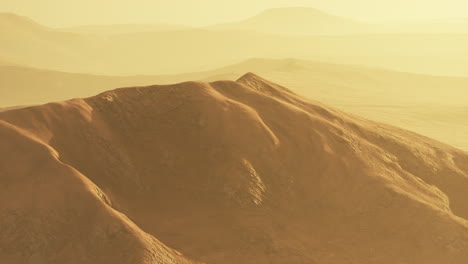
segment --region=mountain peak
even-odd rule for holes
[[[257,91],[268,95],[277,98],[281,98],[289,102],[290,96],[295,96],[295,93],[288,89],[284,87],[269,81],[251,72],[248,72],[239,78],[236,82],[247,86]]]
[[[351,32],[361,32],[366,30],[369,25],[346,18],[327,13],[317,9],[304,7],[288,7],[284,8],[278,8],[268,9],[252,17],[242,21],[217,25],[211,28],[219,29],[249,30],[277,34],[304,34],[308,35],[315,34],[348,34]]]
[[[199,262],[185,259],[184,255],[208,263],[346,263],[352,251],[355,263],[417,263],[468,263],[468,211],[467,200],[468,154],[416,134],[356,117],[281,90],[281,86],[265,80],[253,73],[246,73],[237,82],[223,81],[209,83],[187,82],[178,84],[120,89],[93,97],[14,110],[0,113],[0,157],[0,184],[5,202],[0,203],[0,224],[7,229],[0,236],[0,263],[25,262],[34,255],[34,263],[92,263],[141,264],[145,263],[194,264]],[[71,246],[87,248],[78,254],[70,250]],[[32,215],[42,221],[30,221]],[[38,178],[42,186],[36,188]]]
[[[246,85],[257,90],[261,91],[265,90],[265,87],[269,87],[268,91],[274,84],[256,74],[252,72],[248,72],[239,78],[236,82],[239,83]]]
[[[254,80],[260,80],[258,79],[264,80],[264,79],[252,72],[248,72],[246,73],[239,78],[236,82],[240,82],[242,83],[243,81]]]

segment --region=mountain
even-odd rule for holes
[[[49,102],[69,99],[77,97],[85,97],[119,87],[142,85],[149,85],[153,83],[163,82],[167,82],[165,76],[112,76],[72,73],[57,71],[39,69],[28,67],[20,66],[0,65],[0,88],[2,95],[0,99],[0,107],[5,106],[11,106],[41,104]]]
[[[186,30],[192,28],[188,26],[167,24],[118,24],[114,25],[91,25],[71,27],[64,28],[60,28],[60,30],[70,32],[89,34],[111,35],[124,34],[140,33],[147,32],[171,31],[173,30]]]
[[[207,28],[217,30],[243,30],[256,31],[265,33],[285,35],[335,35],[379,32],[378,27],[368,24],[332,15],[313,8],[297,7],[289,7],[285,8],[280,8],[268,9],[257,15],[242,21],[215,25]]]
[[[287,7],[283,8],[275,8],[266,10],[252,17],[240,21],[214,25],[206,28],[213,30],[253,31],[271,34],[288,35],[340,35],[363,34],[445,34],[449,33],[456,34],[468,34],[468,22],[463,20],[459,21],[430,21],[408,22],[372,23],[359,21],[330,14],[314,8],[298,7]]]
[[[197,82],[117,89],[93,97],[0,112],[0,180],[1,184],[0,223],[0,262],[5,263],[185,263],[300,263],[383,263],[465,264],[468,260],[468,207],[466,203],[468,183],[468,154],[428,138],[394,127],[366,120],[303,98],[287,89],[252,74],[246,74],[237,81]]]
[[[38,104],[78,97],[84,97],[118,87],[131,86],[141,86],[156,83],[166,84],[190,80],[211,81],[222,79],[229,80],[235,80],[245,72],[255,72],[276,82],[283,83],[298,93],[334,105],[359,104],[364,105],[370,101],[384,105],[395,104],[405,105],[419,103],[441,104],[448,102],[453,105],[466,105],[465,95],[468,84],[468,78],[424,75],[404,72],[392,71],[386,69],[344,64],[334,64],[316,61],[293,59],[269,59],[255,58],[213,70],[169,75],[150,75],[116,76],[84,74],[40,69],[22,66],[0,65],[0,87],[6,87],[2,91],[3,96],[0,100],[0,106],[8,106],[24,104]],[[400,97],[403,92],[407,97]]]
[[[466,93],[468,85],[468,78],[460,77],[435,76],[393,71],[381,68],[372,68],[358,65],[338,64],[333,64],[315,61],[292,59],[280,59],[276,60],[256,58],[209,72],[212,77],[207,80],[213,80],[220,77],[231,80],[235,79],[246,71],[252,71],[276,82],[285,84],[296,92],[307,97],[312,98],[334,105],[358,104],[365,105],[371,103],[385,105],[404,105],[424,103],[433,104],[443,104],[448,102],[452,105],[466,105]],[[401,94],[407,95],[402,98]]]
[[[246,71],[251,71],[259,74],[275,82],[284,84],[299,94],[338,108],[370,119],[387,123],[426,135],[462,149],[468,150],[468,140],[465,136],[468,132],[468,123],[466,119],[468,115],[468,78],[421,75],[353,65],[344,65],[292,59],[277,60],[261,59],[252,59],[239,64],[226,67],[211,73],[212,77],[203,80],[226,79],[233,80]]]
[[[105,75],[134,75],[138,74],[153,75],[170,74],[208,70],[240,62],[253,57],[272,58],[300,58],[310,60],[320,60],[333,63],[347,63],[383,67],[397,70],[442,75],[468,76],[468,54],[466,50],[468,43],[468,34],[384,34],[362,35],[308,36],[284,36],[245,31],[215,31],[203,29],[196,29],[111,35],[71,33],[36,25],[25,27],[29,22],[17,18],[15,23],[20,25],[6,27],[0,25],[0,42],[2,46],[0,57],[13,63],[44,69]]]
[[[15,109],[21,109],[19,108],[29,107],[27,106],[14,106],[12,107],[0,107],[0,112],[7,111]]]
[[[2,59],[14,64],[36,66],[47,68],[66,69],[77,67],[85,67],[92,72],[92,66],[86,57],[85,48],[96,42],[95,40],[77,34],[58,31],[41,25],[25,17],[7,13],[0,13],[0,41],[2,44],[2,49],[0,55]]]
[[[240,63],[209,71],[173,75],[135,76],[105,76],[59,72],[14,66],[0,66],[0,107],[5,106],[31,105],[88,96],[119,87],[150,85],[154,83],[167,84],[191,80],[208,81],[221,80],[235,80],[245,72],[254,72],[271,80],[285,85],[301,95],[358,115],[374,120],[381,121],[417,132],[468,151],[468,123],[462,118],[468,114],[467,94],[468,78],[444,77],[413,74],[353,65],[344,65],[293,59],[274,60],[270,59],[252,59]]]

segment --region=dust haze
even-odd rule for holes
[[[332,264],[413,263],[417,264],[468,263],[468,29],[467,3],[459,0],[439,1],[275,1],[163,1],[57,1],[4,0],[0,8],[0,263],[14,264],[95,263],[154,264],[315,263]]]

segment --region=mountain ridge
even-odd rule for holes
[[[382,121],[432,137],[462,149],[468,149],[468,141],[462,136],[468,129],[463,119],[467,112],[466,97],[467,78],[421,75],[353,65],[344,65],[293,59],[253,59],[210,71],[172,75],[138,76],[106,76],[58,72],[14,66],[0,66],[0,86],[10,88],[1,90],[0,106],[10,106],[31,105],[80,97],[87,97],[116,87],[141,86],[150,85],[154,83],[167,84],[190,80],[209,81],[222,80],[236,80],[246,72],[254,72],[274,82],[279,83],[306,97],[373,120]],[[404,99],[397,95],[407,94]]]
[[[34,256],[37,263],[76,263],[89,262],[146,264],[157,261],[170,264],[201,262],[208,263],[318,263],[335,264],[351,261],[364,264],[409,262],[435,264],[444,261],[461,264],[468,260],[468,207],[465,202],[468,185],[467,153],[415,133],[367,120],[300,97],[281,86],[248,72],[236,81],[196,82],[115,89],[92,97],[0,112],[0,134],[7,144],[0,151],[0,181],[8,204],[0,207],[1,218],[11,229],[0,238],[0,259],[19,263],[26,256]],[[53,221],[28,222],[22,216],[24,212],[36,212],[40,220],[49,210],[53,210]],[[19,245],[29,249],[22,257],[13,250]],[[69,217],[84,207],[80,217]],[[40,189],[34,181],[41,181]],[[97,214],[91,222],[87,218]],[[66,248],[80,248],[70,252]]]
[[[467,74],[463,64],[467,59],[464,43],[468,42],[466,35],[460,34],[433,35],[429,34],[378,34],[352,35],[346,34],[324,35],[279,35],[248,31],[242,31],[197,29],[104,35],[100,34],[82,34],[47,28],[43,29],[17,27],[7,28],[0,26],[0,40],[3,48],[0,52],[0,56],[3,60],[22,65],[63,71],[110,75],[161,74],[171,74],[213,69],[254,57],[275,58],[293,57],[306,59],[384,67],[396,70],[444,75],[454,75],[463,76]],[[285,31],[292,26],[284,24]],[[163,65],[155,61],[166,61]]]
[[[218,30],[251,30],[273,34],[284,34],[288,35],[295,34],[328,35],[343,34],[351,34],[371,32],[372,25],[362,22],[358,22],[351,19],[344,18],[330,14],[315,8],[297,7],[288,7],[286,8],[274,8],[265,10],[254,16],[241,21],[214,25],[207,28]]]

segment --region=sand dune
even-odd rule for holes
[[[463,264],[468,261],[468,207],[466,203],[468,183],[468,154],[428,138],[397,128],[369,121],[302,98],[287,89],[252,74],[246,74],[237,81],[189,82],[173,85],[118,89],[87,98],[20,109],[0,113],[0,135],[2,142],[0,167],[1,223],[0,236],[0,263],[186,263],[186,259],[208,263],[337,263],[393,263]]]
[[[109,35],[81,34],[56,30],[33,23],[28,19],[12,15],[0,15],[0,41],[2,45],[0,57],[15,63],[40,68],[71,72],[113,75],[124,75],[145,74],[154,75],[209,70],[255,57],[272,58],[286,58],[318,59],[328,62],[350,63],[384,67],[405,71],[410,71],[440,75],[453,75],[468,76],[468,55],[466,48],[468,44],[468,34],[386,34],[364,35],[308,36],[293,36],[271,35],[253,32],[235,31],[215,31],[199,29]]]
[[[467,96],[468,78],[428,76],[398,72],[352,65],[342,65],[291,59],[278,60],[262,59],[253,59],[240,63],[210,71],[171,75],[119,77],[64,73],[21,67],[0,67],[0,85],[1,89],[0,106],[32,105],[80,97],[87,97],[111,89],[119,87],[149,85],[154,83],[167,84],[191,80],[209,81],[220,80],[235,80],[244,73],[250,71],[287,86],[296,92],[304,96],[374,120],[381,121],[414,131],[463,149],[468,150],[468,122],[462,117],[467,115],[468,100]]]

